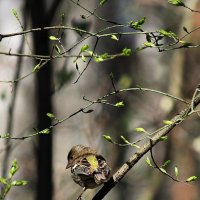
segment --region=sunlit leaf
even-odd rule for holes
[[[151,160],[150,161],[149,157],[146,158],[146,163],[151,167],[152,167]]]
[[[174,170],[176,177],[178,176],[179,172],[178,168],[176,167],[175,166]]]
[[[81,48],[81,52],[85,52],[89,47],[89,45],[83,45]]]
[[[119,37],[118,39],[116,35],[111,35],[111,39],[118,41],[119,39]]]
[[[113,143],[113,142],[112,138],[108,135],[103,135],[103,138],[109,142]]]
[[[123,141],[124,143],[129,144],[130,143],[124,136],[120,136],[120,137]]]
[[[49,39],[53,41],[57,40],[59,39],[54,36],[49,36]]]
[[[145,128],[137,127],[139,128],[135,128],[135,131],[138,132],[147,132],[143,129]]]
[[[114,105],[117,107],[123,107],[124,105],[123,101],[119,102],[118,102]]]
[[[168,0],[168,4],[169,3],[175,6],[185,6],[185,4],[180,0]]]
[[[196,176],[192,176],[190,177],[185,181],[187,182],[191,182],[196,180],[198,178]]]
[[[28,182],[24,180],[16,180],[12,181],[11,185],[14,186],[23,186],[27,184]]]

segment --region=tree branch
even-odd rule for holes
[[[155,134],[152,138],[152,143],[148,142],[138,151],[129,158],[126,163],[124,163],[118,171],[111,177],[109,181],[104,184],[104,185],[93,198],[93,200],[98,200],[103,199],[112,188],[118,183],[143,156],[154,146],[159,142],[161,137],[165,136],[170,133],[170,131],[174,128],[179,124],[186,120],[187,118],[190,114],[191,110],[191,106],[186,106],[188,107],[183,110],[177,115],[170,120],[170,121],[174,122],[173,123],[169,125],[165,125],[165,128],[163,129],[159,132]],[[194,108],[197,107],[198,104],[200,104],[200,95],[197,95],[194,100],[193,103]]]

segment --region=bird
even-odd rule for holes
[[[81,145],[76,145],[71,148],[71,149],[68,154],[67,158],[68,162],[66,168],[67,169],[71,168],[72,179],[73,179],[75,183],[79,184],[83,189],[81,193],[78,198],[80,200],[82,195],[86,189],[91,189],[95,188],[108,181],[110,176],[111,169],[109,165],[107,163],[105,159],[102,155],[98,154],[96,150],[92,148]]]

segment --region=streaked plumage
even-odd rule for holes
[[[68,163],[66,167],[67,168],[71,168],[72,177],[75,182],[81,186],[86,189],[90,188],[91,189],[97,187],[103,183],[108,181],[110,173],[110,168],[106,162],[106,160],[93,149],[89,147],[86,147],[81,145],[80,145],[73,146],[68,155]]]

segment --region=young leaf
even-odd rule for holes
[[[112,39],[118,41],[119,40],[116,35],[112,35],[111,38]]]
[[[140,149],[140,146],[133,143],[134,144],[131,144],[132,147],[136,147],[136,148]]]
[[[41,134],[49,134],[50,133],[50,129],[47,128],[39,132]]]
[[[135,29],[136,30],[141,30],[142,25],[145,23],[146,19],[146,17],[144,17],[138,21],[134,22],[136,21],[133,21],[129,22],[130,27]]]
[[[1,134],[1,138],[7,138],[7,139],[11,137],[12,136],[8,133],[6,133],[2,135]]]
[[[10,178],[18,171],[19,167],[19,166],[16,160],[15,159],[12,163],[11,167],[9,171],[9,178]]]
[[[53,41],[55,41],[59,39],[54,36],[49,36],[49,39]]]
[[[108,135],[103,135],[103,138],[109,142],[113,143],[113,142],[112,138]]]
[[[125,56],[130,56],[132,52],[131,53],[131,49],[125,48],[122,50],[122,54]]]
[[[28,182],[24,180],[16,180],[12,181],[11,185],[14,186],[23,186],[27,184]]]
[[[124,105],[123,101],[119,102],[118,102],[114,105],[117,107],[123,107]]]
[[[2,184],[6,185],[7,183],[7,179],[2,177],[0,177],[0,184]]]
[[[160,141],[164,141],[168,139],[168,136],[163,136],[159,138]]]
[[[86,57],[82,54],[81,58],[83,62],[86,62]]]
[[[147,47],[156,47],[154,46],[156,45],[151,42],[146,42],[143,44]]]
[[[51,113],[49,113],[45,114],[50,118],[52,119],[56,119],[56,117]]]
[[[146,132],[143,128],[139,127],[134,129],[136,130],[134,131],[139,132]]]
[[[105,4],[107,1],[108,0],[100,0],[100,3],[99,3],[101,6]]]
[[[198,178],[196,176],[192,176],[190,177],[185,181],[187,182],[191,182],[196,180]]]
[[[123,136],[120,136],[120,137],[123,141],[124,143],[129,144],[131,143]]]
[[[15,16],[18,21],[19,21],[19,18],[16,10],[13,8],[12,11],[13,15]]]
[[[33,68],[33,72],[38,72],[41,68],[40,64],[38,64]]]
[[[166,37],[173,38],[173,39],[178,40],[178,36],[174,33],[170,31],[167,31],[163,29],[160,29],[159,32],[160,34]]]
[[[167,162],[166,160],[162,166],[163,167],[164,167],[171,163],[171,160],[167,160]]]
[[[166,170],[163,168],[162,167],[158,168],[161,169],[159,170],[166,174],[168,174]]]
[[[89,47],[89,45],[83,45],[81,48],[81,52],[85,52]]]
[[[152,166],[151,162],[148,156],[146,159],[146,162],[151,168]]]
[[[179,172],[178,168],[176,167],[175,166],[174,170],[176,177],[178,176]]]
[[[57,46],[59,45],[55,45],[56,52],[60,55],[61,53],[61,51],[59,47]]]
[[[175,122],[173,122],[169,120],[163,120],[163,123],[167,125],[170,125],[174,123]]]
[[[91,56],[93,56],[93,54],[94,56],[93,51],[87,51],[87,53]]]
[[[94,57],[95,62],[99,63],[100,62],[104,61],[105,60],[101,57],[97,56]]]
[[[168,0],[168,4],[169,3],[175,6],[185,6],[185,4],[180,0]]]

